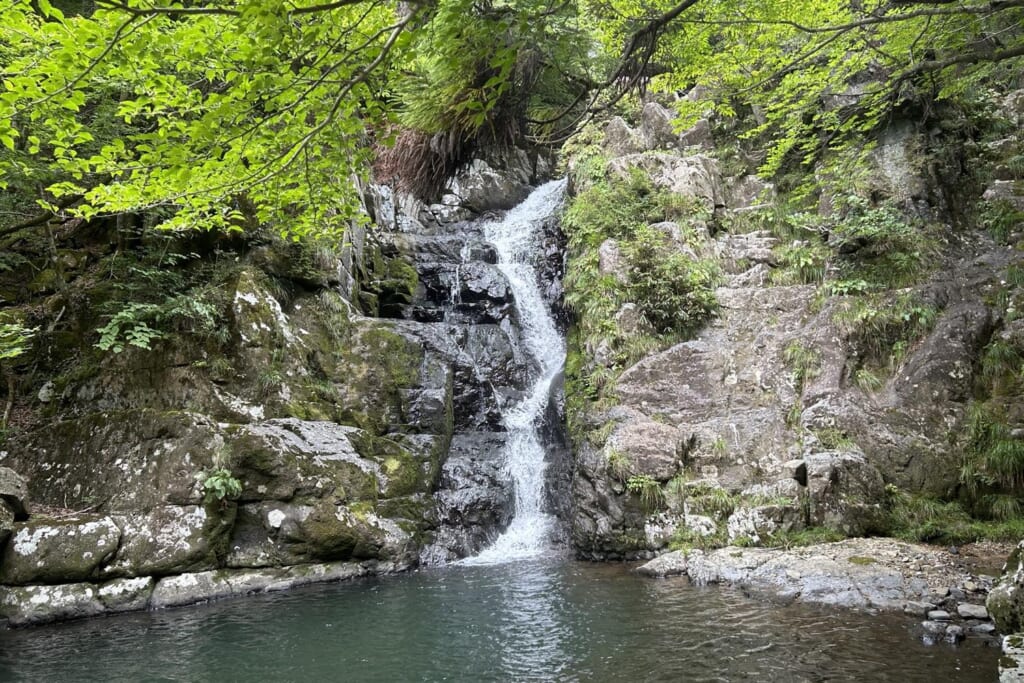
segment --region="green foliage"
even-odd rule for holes
[[[858,368],[854,373],[854,383],[863,391],[867,393],[873,393],[883,388],[884,384],[884,380],[877,371],[866,367]]]
[[[706,482],[698,481],[676,488],[682,500],[687,506],[691,513],[705,515],[724,522],[740,504],[741,499],[723,488]]]
[[[992,392],[996,394],[1007,393],[1013,389],[1021,378],[1024,370],[1024,356],[1018,348],[1012,343],[1002,339],[996,338],[987,345],[982,353],[980,379],[992,388]]]
[[[685,336],[690,335],[714,315],[719,306],[713,290],[720,277],[717,266],[709,260],[695,260],[671,247],[663,235],[645,226],[637,229],[628,245],[626,253],[629,264],[627,294],[628,298],[638,304],[644,316],[658,333],[674,333]]]
[[[1014,517],[1019,510],[1021,498],[1024,494],[1024,441],[1014,437],[1003,410],[995,403],[973,402],[969,408],[966,427],[966,444],[961,462],[960,477],[975,513],[985,517],[1000,519]]]
[[[630,471],[631,469],[631,462],[627,454],[616,449],[612,448],[607,451],[607,464],[609,473],[614,477],[620,481],[627,482],[631,477]]]
[[[831,253],[823,243],[814,241],[796,240],[777,250],[780,268],[772,273],[772,280],[781,284],[791,283],[812,284],[822,282],[825,277]]]
[[[669,543],[669,549],[686,551],[696,548],[706,551],[723,547],[728,544],[727,528],[720,523],[711,534],[704,534],[684,526],[678,529],[673,535]]]
[[[783,355],[785,361],[793,371],[798,394],[802,392],[806,380],[817,376],[820,370],[820,353],[814,349],[805,347],[800,340],[793,340],[785,349]]]
[[[626,482],[626,487],[629,492],[640,497],[641,503],[645,510],[649,512],[655,511],[663,507],[665,502],[665,496],[659,483],[649,475],[643,474],[629,476]]]
[[[161,311],[161,307],[154,304],[129,303],[112,315],[108,322],[97,330],[101,334],[96,346],[104,351],[122,352],[127,345],[146,350],[151,350],[153,342],[163,337],[164,333],[150,326],[150,322],[155,322]]]
[[[683,248],[696,246],[699,239],[691,221],[698,221],[706,215],[691,204],[654,185],[644,172],[636,168],[623,175],[606,176],[603,158],[596,156],[590,161],[597,170],[566,209],[563,224],[569,246],[565,301],[576,315],[576,323],[569,335],[569,352],[566,365],[569,425],[580,424],[588,403],[608,401],[607,389],[620,372],[636,360],[696,332],[718,309],[713,292],[719,277],[718,269],[710,260],[694,259]],[[599,247],[608,240],[615,240],[620,257],[620,270],[616,273],[600,273]],[[615,316],[628,301],[637,305],[640,321],[630,329],[624,329]],[[669,220],[678,220],[680,234],[672,234],[649,226]],[[604,357],[600,364],[593,360],[600,346]]]
[[[37,332],[37,328],[28,328],[21,322],[9,322],[0,317],[0,362],[12,360],[24,354],[29,350],[31,341]]]
[[[1024,519],[1019,516],[988,521],[972,517],[961,504],[909,493],[888,484],[885,503],[887,534],[903,540],[941,544],[963,544],[982,540],[1017,541],[1024,535]]]
[[[836,309],[833,320],[845,335],[858,354],[862,368],[873,365],[877,369],[890,364],[893,359],[898,360],[892,353],[893,349],[899,349],[899,356],[905,353],[907,346],[921,338],[931,330],[937,318],[938,312],[934,307],[921,301],[911,292],[902,292],[895,295],[884,293],[845,298]],[[865,376],[864,381],[869,389],[876,384],[873,378]],[[853,374],[860,368],[852,368]]]
[[[825,449],[830,450],[841,450],[850,448],[856,446],[855,442],[842,430],[835,428],[823,428],[814,430],[814,434]]]
[[[981,212],[980,223],[994,238],[1001,243],[1006,244],[1010,242],[1010,237],[1024,226],[1024,211],[1020,210],[1013,204],[1005,199],[983,203]]]
[[[202,472],[196,475],[197,480],[201,483],[204,493],[204,502],[209,503],[216,501],[222,503],[237,498],[242,492],[242,483],[232,475],[231,471],[225,468],[218,468],[208,472]]]
[[[764,547],[787,549],[812,545],[842,541],[846,536],[840,532],[826,527],[809,527],[803,529],[795,530],[779,531],[763,539]]]
[[[840,275],[888,288],[907,286],[921,279],[933,249],[925,227],[908,221],[898,210],[889,205],[873,206],[858,196],[848,196],[843,200],[842,219],[831,228],[828,245],[837,252]]]

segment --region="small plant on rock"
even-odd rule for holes
[[[217,501],[224,505],[229,500],[237,498],[242,493],[242,483],[227,469],[222,467],[209,472],[201,472],[195,476],[200,482],[204,491],[204,502],[209,503]]]
[[[640,497],[641,503],[646,510],[653,511],[662,508],[665,502],[665,495],[660,485],[651,475],[641,474],[630,476],[626,483],[627,490],[632,493]]]

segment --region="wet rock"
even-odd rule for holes
[[[100,599],[97,586],[90,583],[66,583],[59,585],[38,585],[18,587],[6,587],[0,591],[0,616],[7,618],[11,626],[17,627],[96,616],[104,612],[105,607]]]
[[[929,602],[917,601],[909,601],[904,603],[903,610],[904,613],[916,616],[927,617],[929,612],[934,609],[935,605]]]
[[[457,434],[453,439],[448,457],[442,469],[440,484],[435,496],[437,507],[437,530],[434,541],[420,556],[425,564],[441,564],[473,554],[483,548],[508,526],[514,512],[514,493],[511,481],[504,469],[504,450],[507,436],[503,433]]]
[[[707,553],[695,550],[688,555],[687,575],[697,584],[728,583],[768,593],[783,601],[797,600],[828,605],[902,611],[909,601],[923,603],[930,590],[926,578],[911,575],[872,555],[889,556],[893,542],[883,539],[857,539],[787,551],[758,548],[724,548]]]
[[[449,186],[450,193],[458,198],[459,204],[476,213],[482,213],[486,211],[510,209],[524,199],[529,194],[531,178],[533,172],[532,163],[523,150],[513,150],[504,158],[487,160],[475,159],[458,173]]]
[[[989,618],[988,610],[982,605],[978,605],[963,603],[957,606],[957,611],[960,617],[967,619],[976,619],[985,620]]]
[[[506,276],[496,267],[480,262],[470,262],[459,269],[458,292],[455,307],[465,317],[465,321],[477,324],[499,324],[512,313],[513,300]]]
[[[687,568],[687,555],[681,551],[673,551],[659,556],[636,569],[637,573],[647,576],[654,577],[665,577],[686,574]]]
[[[343,563],[339,562],[303,565],[273,569],[227,570],[184,574],[160,579],[153,591],[149,607],[157,609],[185,605],[253,593],[278,591],[307,584],[347,580],[370,574],[383,574],[402,569],[400,565],[385,563]]]
[[[950,613],[944,610],[930,610],[927,616],[930,621],[949,621],[951,617]]]
[[[117,579],[107,582],[99,586],[98,595],[106,611],[113,613],[141,610],[147,608],[156,580],[152,577],[138,577],[134,578]]]
[[[933,621],[925,621],[921,623],[921,625],[927,635],[936,636],[944,636],[949,625],[945,622]]]
[[[999,660],[999,683],[1018,683],[1024,680],[1024,634],[1016,633],[1004,637],[1002,641],[1002,656]]]
[[[958,625],[950,625],[945,629],[944,640],[949,643],[955,644],[965,639],[965,633],[963,628]]]
[[[31,583],[72,583],[96,577],[99,569],[113,556],[119,545],[121,530],[111,517],[98,515],[77,515],[72,518],[56,520],[36,517],[27,522],[18,523],[0,562],[0,583],[19,585]]]

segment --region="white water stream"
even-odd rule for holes
[[[547,183],[534,190],[529,197],[499,220],[485,225],[485,237],[497,249],[499,269],[506,275],[514,295],[520,323],[520,337],[525,350],[537,363],[539,372],[523,399],[503,412],[503,420],[508,436],[505,448],[505,466],[514,484],[515,496],[514,517],[507,530],[490,546],[475,557],[463,561],[468,564],[488,564],[537,557],[547,550],[555,519],[544,510],[544,488],[547,463],[539,432],[540,424],[549,402],[552,382],[562,369],[565,359],[565,341],[559,332],[540,290],[532,258],[538,248],[542,223],[558,209],[563,199],[566,183],[564,179]]]

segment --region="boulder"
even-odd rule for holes
[[[697,155],[683,157],[659,152],[626,155],[612,160],[608,164],[608,172],[626,178],[633,168],[640,168],[650,177],[655,186],[664,188],[676,194],[692,198],[709,211],[713,211],[716,207],[725,205],[725,194],[717,161],[707,156]]]
[[[810,518],[812,525],[829,527],[850,536],[864,535],[882,527],[883,512],[881,506],[884,495],[884,482],[878,469],[859,451],[827,451],[807,454],[804,458],[807,470],[807,487],[811,505]]]
[[[492,210],[501,210],[511,208],[520,202],[529,194],[531,177],[533,170],[530,161],[522,150],[514,150],[507,159],[486,161],[482,159],[475,159],[456,174],[449,187],[449,193],[457,197],[460,205],[476,213]]]
[[[643,151],[643,143],[633,129],[620,117],[616,116],[609,121],[605,128],[603,146],[608,153],[614,156],[619,156]]]
[[[1024,541],[1021,541],[1014,550],[1005,564],[1001,578],[989,593],[986,602],[986,608],[999,631],[1005,634],[1024,632],[1024,561]]]
[[[16,523],[12,539],[4,551],[0,569],[0,583],[16,585],[35,583],[74,583],[97,577],[101,567],[109,561],[117,550],[121,539],[121,529],[110,516],[82,514],[63,519],[48,519],[36,516],[27,522]]]
[[[652,150],[676,147],[679,139],[674,130],[673,122],[675,118],[674,112],[656,102],[651,101],[644,104],[641,114],[639,131],[644,150]]]
[[[96,616],[103,613],[106,609],[99,595],[99,588],[93,583],[67,583],[59,585],[41,585],[5,587],[0,593],[0,616],[7,618],[11,626],[17,627]]]
[[[0,502],[4,503],[16,520],[24,520],[28,515],[28,506],[29,494],[27,480],[9,467],[0,467]]]
[[[164,575],[218,567],[226,554],[230,531],[234,520],[235,509],[233,505],[222,507],[215,503],[207,506],[161,506],[147,512],[136,512],[114,515],[114,519],[123,531],[123,540],[110,564],[103,568],[103,575],[110,577],[127,576]]]
[[[613,239],[607,239],[600,244],[598,251],[598,272],[602,275],[610,275],[620,282],[624,283],[628,281],[628,269],[623,255],[617,241]]]
[[[663,577],[686,574],[687,570],[687,554],[681,551],[675,551],[661,555],[637,568],[636,572],[642,575],[653,577]]]
[[[678,137],[678,144],[682,147],[693,147],[710,151],[714,149],[714,140],[711,122],[706,118],[700,118],[691,127],[681,132]]]
[[[615,452],[625,457],[628,462],[626,468],[630,475],[648,476],[659,482],[666,482],[678,473],[681,465],[676,451],[680,438],[678,428],[650,420],[635,420],[619,425],[608,439],[606,449],[609,453]]]

